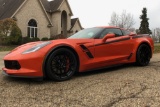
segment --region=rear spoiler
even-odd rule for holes
[[[152,37],[148,34],[139,34],[137,35],[132,37],[133,39],[136,38],[146,37],[149,38],[147,37],[151,38]]]
[[[137,35],[146,36],[150,36],[150,34],[139,34]]]
[[[151,35],[149,34],[138,34],[137,36],[149,37],[151,37]]]

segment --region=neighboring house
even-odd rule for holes
[[[7,18],[11,18],[15,20],[20,28],[22,32],[23,37],[28,36],[32,38],[32,37],[36,37],[40,38],[47,37],[49,38],[60,34],[64,36],[64,38],[73,34],[78,31],[82,29],[82,27],[78,18],[72,19],[71,20],[71,16],[73,16],[73,14],[69,4],[67,0],[55,0],[48,2],[50,1],[44,0],[0,0],[0,20]]]
[[[78,32],[80,30],[82,30],[82,27],[80,22],[78,18],[75,18],[71,20],[71,26],[70,33],[71,35]]]
[[[153,34],[152,34],[155,40],[155,42],[160,42],[160,28],[157,28],[153,30]]]

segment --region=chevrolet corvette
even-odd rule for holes
[[[121,28],[108,26],[109,27],[96,27],[84,29],[66,39],[61,39],[49,41],[41,42],[43,41],[37,42],[33,42],[22,45],[16,48],[7,54],[4,58],[4,68],[2,68],[3,74],[13,77],[41,78],[47,77],[53,80],[60,81],[68,80],[77,72],[82,72],[94,70],[103,68],[114,65],[121,64],[131,63],[135,63],[140,66],[147,66],[152,58],[154,46],[153,41],[149,35],[145,34],[138,35],[131,32],[127,30]]]

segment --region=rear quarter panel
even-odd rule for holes
[[[135,44],[133,49],[133,53],[132,51],[133,55],[130,61],[132,62],[136,62],[136,54],[138,49],[141,44],[148,44],[150,46],[151,50],[152,54],[151,52],[151,57],[152,57],[154,49],[154,43],[151,37],[149,36],[137,35],[139,36],[133,36],[132,39]]]

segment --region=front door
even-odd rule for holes
[[[132,53],[133,48],[134,44],[133,43],[130,36],[123,36],[123,35],[120,29],[112,29],[108,30],[111,31],[108,33],[113,33],[117,36],[116,37],[108,39],[104,42],[101,40],[104,38],[95,39],[95,59],[97,60],[97,64],[100,66],[105,66],[110,65],[117,64],[124,61],[128,59]]]

